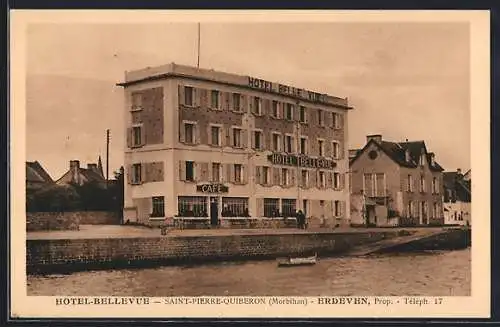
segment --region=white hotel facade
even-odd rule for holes
[[[148,224],[176,217],[206,219],[211,225],[218,225],[226,219],[292,217],[299,208],[309,217],[315,217],[331,223],[348,224],[350,220],[347,133],[349,107],[347,99],[321,94],[249,77],[173,64],[125,73],[125,82],[117,84],[124,87],[126,136],[125,163],[126,182],[125,189],[124,220]]]

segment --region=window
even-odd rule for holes
[[[307,154],[307,138],[305,137],[301,137],[300,142],[300,153],[303,155]]]
[[[208,214],[206,197],[200,197],[178,196],[178,215],[182,217],[208,217]]]
[[[284,117],[288,120],[293,120],[293,105],[288,103],[286,105],[286,117]]]
[[[266,166],[263,166],[262,169],[262,178],[261,176],[264,185],[269,185],[270,183],[270,168]]]
[[[320,140],[322,139],[318,140],[318,152],[320,157],[323,157],[324,155],[324,140]]]
[[[319,126],[323,126],[324,125],[323,116],[323,111],[320,109],[317,110],[318,124]]]
[[[295,216],[296,212],[296,200],[294,199],[282,199],[282,215],[285,217],[291,217]]]
[[[185,143],[190,144],[194,144],[195,142],[195,125],[191,123],[185,123],[184,126],[184,131]]]
[[[248,198],[230,197],[222,197],[222,208],[221,217],[249,217],[248,202]]]
[[[282,176],[281,182],[282,186],[288,186],[289,184],[289,172],[287,168],[282,168]]]
[[[192,106],[193,104],[193,95],[194,91],[192,87],[186,87],[188,86],[184,87],[184,104],[188,106]]]
[[[215,182],[220,182],[220,171],[221,167],[220,163],[212,163],[212,181]]]
[[[233,128],[233,147],[238,147],[236,148],[242,147],[241,140],[241,129],[237,128]]]
[[[420,166],[424,166],[425,162],[425,154],[422,154],[420,157],[420,158],[419,162]]]
[[[308,171],[306,170],[301,170],[301,186],[304,187],[308,187],[308,178],[309,180]]]
[[[341,217],[342,215],[342,208],[341,201],[335,200],[334,203],[334,216],[337,217]]]
[[[340,150],[339,143],[337,142],[332,142],[332,157],[335,159],[339,159],[340,157]]]
[[[279,199],[275,198],[264,198],[264,216],[267,217],[279,217]]]
[[[163,217],[165,216],[164,209],[164,197],[162,196],[158,196],[160,197],[152,197],[152,212],[151,217]]]
[[[132,110],[142,110],[142,94],[138,93],[133,93],[132,96]]]
[[[426,177],[422,176],[420,178],[420,192],[424,193],[425,191],[425,178]]]
[[[364,174],[363,177],[363,184],[364,194],[367,196],[374,196],[374,189],[372,177],[372,174]]]
[[[421,211],[421,216],[423,219],[423,223],[426,224],[427,224],[428,212],[427,202],[423,201],[421,203],[420,213]]]
[[[409,192],[413,192],[413,179],[412,175],[408,175],[407,178],[407,191]]]
[[[242,183],[243,179],[242,177],[243,173],[243,169],[241,164],[234,164],[234,179],[235,183]]]
[[[232,97],[233,99],[233,110],[239,112],[241,111],[240,94],[236,93],[233,93]]]
[[[386,196],[385,181],[385,174],[383,173],[376,173],[375,176],[375,189],[376,195],[381,197]]]
[[[186,180],[189,181],[194,181],[194,162],[192,161],[187,161],[185,162],[186,168]]]
[[[413,207],[413,203],[410,199],[410,201],[408,201],[407,210],[407,217],[413,217],[414,215],[413,216],[414,211]]]
[[[439,194],[439,183],[437,178],[435,177],[433,177],[432,184],[433,193],[435,194]]]
[[[285,152],[289,153],[293,153],[293,137],[289,135],[286,135],[285,138]]]
[[[140,146],[142,143],[141,127],[139,126],[133,126],[132,129],[133,139],[132,137],[133,142],[132,146]]]
[[[272,141],[273,151],[278,152],[280,151],[280,143],[281,145],[280,135],[276,133],[273,133],[272,136]]]
[[[321,188],[325,188],[326,187],[326,183],[325,172],[321,171],[319,173],[319,183]]]
[[[214,146],[220,146],[220,134],[221,128],[217,126],[211,126],[211,145]]]
[[[262,132],[260,131],[254,131],[254,149],[258,149],[258,150],[262,149]]]
[[[215,90],[212,90],[211,93],[211,108],[216,109],[220,108],[219,107],[219,91]]]
[[[306,108],[304,106],[300,106],[299,113],[300,122],[302,123],[306,123]]]
[[[279,105],[278,101],[274,101],[273,99],[272,104],[272,116],[275,118],[279,118]]]
[[[262,113],[262,99],[261,99],[258,97],[254,97],[253,112],[253,113],[257,115],[261,115]]]
[[[333,178],[332,185],[334,189],[340,189],[340,174],[338,172],[334,172],[333,174]],[[367,194],[370,195],[372,194]]]
[[[433,215],[435,218],[439,218],[441,216],[440,213],[439,203],[438,202],[434,202],[433,205]]]
[[[332,127],[336,129],[339,129],[340,127],[340,115],[337,113],[332,113]]]
[[[142,171],[140,162],[137,164],[133,164],[132,167],[132,178],[131,183],[134,184],[140,184],[142,180],[141,171]]]

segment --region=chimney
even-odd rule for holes
[[[382,141],[382,135],[380,134],[375,134],[373,135],[367,135],[366,138],[367,143],[371,140],[373,140],[378,143],[381,143]]]
[[[71,160],[70,162],[71,180],[73,183],[80,184],[80,176],[79,172],[80,164],[79,160]]]
[[[457,173],[458,175],[462,175],[462,172],[460,168],[457,168]]]
[[[433,153],[428,153],[430,154],[430,158],[431,166],[434,166],[435,164],[435,154]]]
[[[95,172],[98,172],[98,169],[97,164],[93,163],[87,165],[87,169]]]
[[[78,169],[80,168],[80,164],[79,160],[70,160],[70,170]]]

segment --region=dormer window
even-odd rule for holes
[[[420,157],[420,166],[424,166],[425,164],[425,159],[426,161],[425,156],[425,154],[422,154]]]

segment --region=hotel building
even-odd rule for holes
[[[124,219],[149,224],[170,217],[205,219],[212,225],[218,225],[225,219],[273,219],[277,217],[292,217],[299,208],[309,217],[316,217],[329,224],[349,224],[349,188],[346,174],[349,170],[347,141],[348,103],[347,99],[317,93],[255,78],[172,64],[125,73],[125,81],[117,85],[124,87],[126,136],[125,163],[126,183],[125,188]]]

